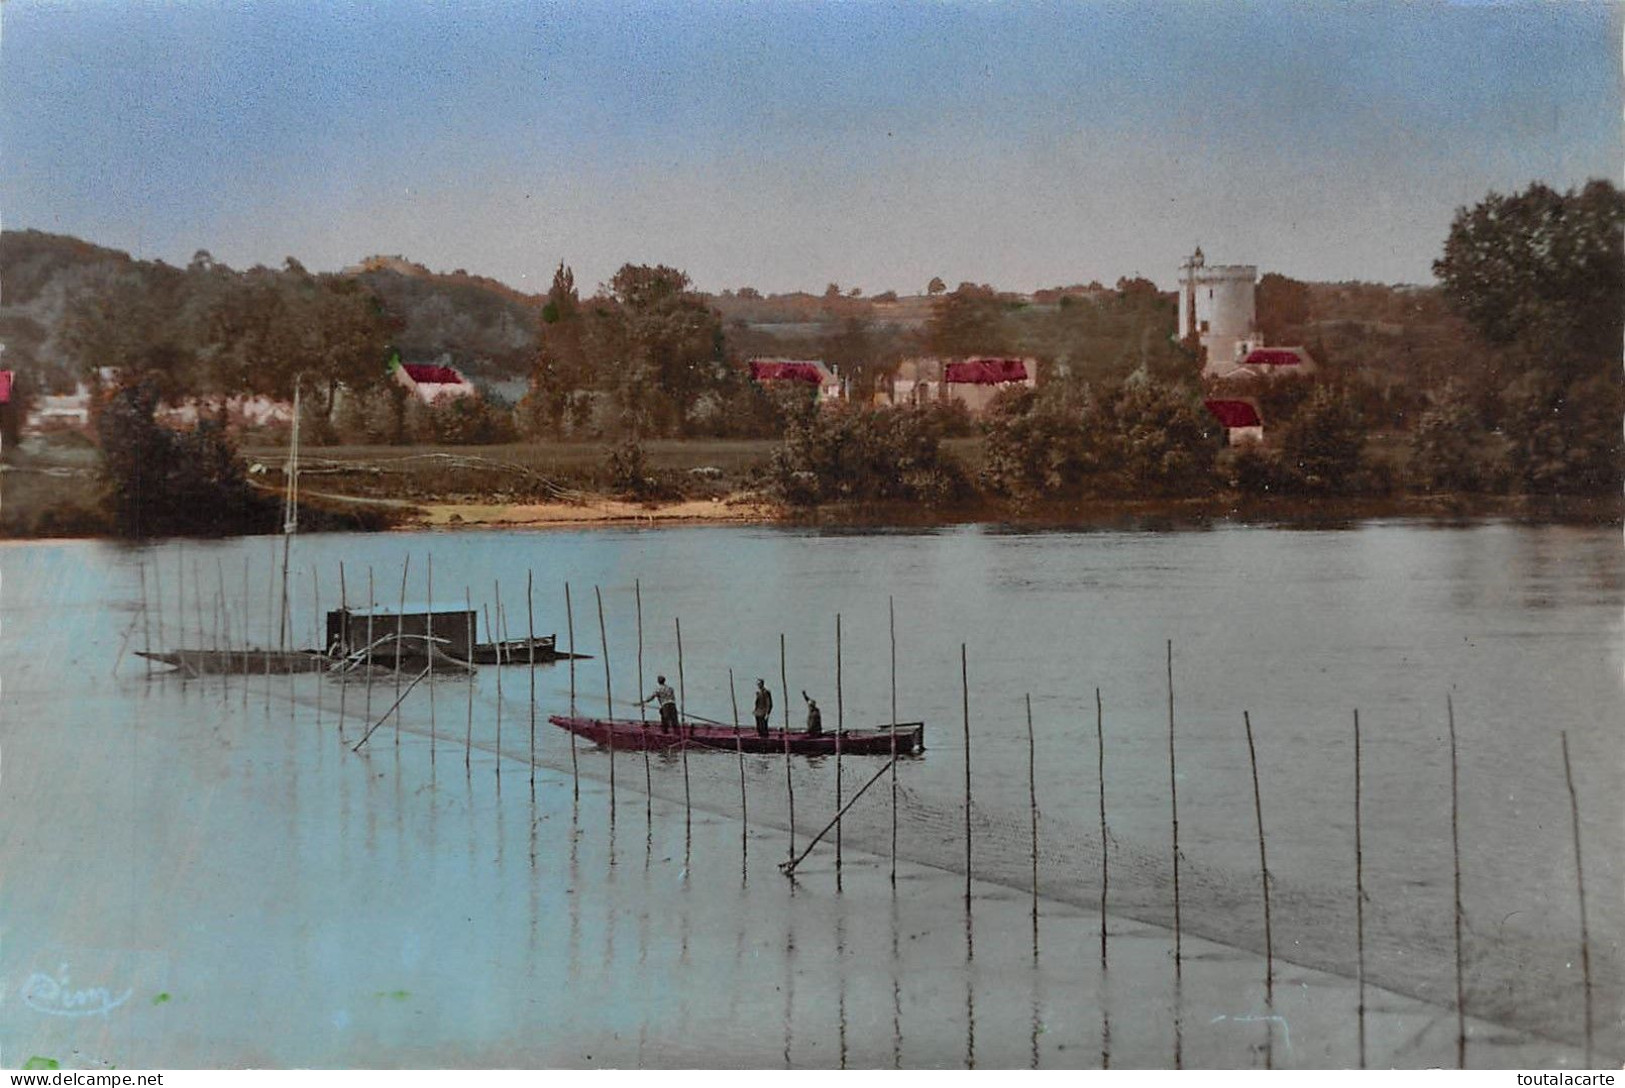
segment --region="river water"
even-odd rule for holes
[[[0,743],[1,1064],[48,1058],[66,1067],[373,1065],[841,1066],[1354,1065],[1358,1063],[1353,714],[1361,721],[1364,962],[1372,1065],[1449,1065],[1456,1059],[1456,962],[1449,714],[1457,732],[1463,983],[1470,1065],[1583,1064],[1586,1002],[1564,734],[1580,809],[1596,1059],[1621,1059],[1622,805],[1625,572],[1618,530],[1481,522],[1441,525],[1376,521],[1318,530],[1232,525],[1190,530],[837,532],[763,527],[298,537],[289,569],[289,624],[296,644],[311,645],[327,607],[428,600],[472,605],[508,636],[555,632],[593,659],[422,683],[358,752],[350,750],[397,699],[396,680],[154,676],[130,651],[146,645],[265,645],[276,638],[281,546],[269,538],[131,548],[88,542],[21,544],[0,549],[4,722]],[[626,715],[639,690],[639,599],[644,694],[659,671],[680,684],[687,713],[731,722],[730,669],[744,718],[758,676],[799,724],[803,690],[821,702],[826,726],[871,727],[896,717],[927,722],[927,751],[881,776],[842,820],[839,876],[832,833],[787,881],[792,786],[797,851],[885,762],[781,759],[708,752],[651,759],[572,745],[547,714],[606,707]],[[1258,831],[1244,712],[1253,726],[1271,892],[1274,993],[1266,997]],[[1099,969],[1101,761],[1104,766],[1111,968]],[[1181,972],[1173,974],[1172,785],[1178,789]],[[1032,925],[1034,794],[1037,802],[1038,947]],[[965,908],[967,754],[972,911]],[[898,891],[891,881],[895,795]]]

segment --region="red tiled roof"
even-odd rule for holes
[[[949,363],[946,368],[945,381],[950,384],[1000,384],[1010,382],[1024,382],[1028,376],[1024,361],[1018,358],[973,358],[958,362]]]
[[[0,404],[6,404],[10,402],[13,377],[13,372],[8,370],[0,370]]]
[[[1253,403],[1242,400],[1207,400],[1203,402],[1208,411],[1226,428],[1259,427],[1263,424]]]
[[[824,373],[818,363],[801,361],[754,360],[749,363],[750,373],[753,380],[762,381],[776,381],[780,380],[805,382],[817,385],[824,381]]]
[[[1268,348],[1260,348],[1252,351],[1243,360],[1243,365],[1260,366],[1293,366],[1300,365],[1305,361],[1298,349]]]
[[[453,368],[427,364],[403,364],[403,368],[413,381],[420,384],[462,384],[462,376]]]

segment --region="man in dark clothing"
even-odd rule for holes
[[[639,703],[643,706],[652,701],[658,701],[662,731],[670,733],[678,726],[678,711],[675,694],[662,674],[657,679],[657,687],[653,693]]]
[[[807,721],[806,732],[809,737],[819,737],[823,734],[821,713],[815,700],[811,700],[803,690],[802,694],[807,706]]]
[[[769,735],[768,723],[773,709],[773,699],[771,693],[765,686],[765,681],[759,677],[755,694],[754,711],[756,729],[759,736],[765,738]]]

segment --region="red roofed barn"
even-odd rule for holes
[[[816,390],[817,399],[823,404],[844,398],[843,382],[820,360],[794,360],[761,358],[750,360],[748,366],[752,380],[771,388],[776,386],[782,388],[800,385]]]

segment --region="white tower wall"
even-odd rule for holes
[[[1199,250],[1182,268],[1179,316],[1179,332],[1182,339],[1194,335],[1208,353],[1204,375],[1222,375],[1234,369],[1244,351],[1256,343],[1256,265],[1206,265]]]

